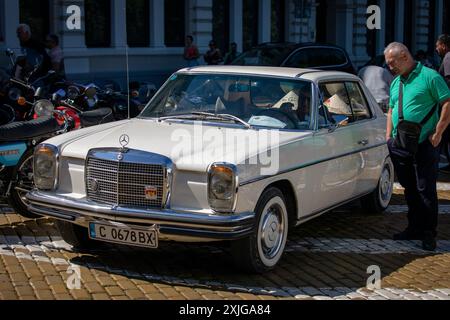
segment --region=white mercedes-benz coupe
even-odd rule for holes
[[[34,159],[34,177],[36,189],[27,195],[31,212],[54,218],[65,241],[78,248],[94,246],[101,241],[156,249],[161,241],[204,242],[229,240],[238,265],[250,271],[265,272],[275,267],[283,255],[289,229],[344,204],[360,198],[368,211],[381,212],[388,207],[393,191],[394,171],[385,140],[386,117],[360,79],[347,73],[303,69],[229,66],[213,66],[182,69],[171,76],[137,118],[93,127],[55,137],[38,146]]]

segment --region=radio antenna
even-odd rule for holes
[[[129,50],[127,38],[126,36],[125,46],[126,56],[126,69],[127,93],[127,103],[128,119],[132,118],[131,117],[130,112],[130,81],[129,62]],[[125,16],[126,14],[126,6],[124,6]]]
[[[131,118],[130,113],[130,81],[129,64],[129,59],[128,44],[126,44],[126,59],[127,77],[127,94],[128,112],[128,119],[130,119]]]

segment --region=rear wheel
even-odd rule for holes
[[[8,197],[8,201],[11,206],[15,211],[17,213],[24,217],[34,219],[41,217],[34,214],[29,211],[27,207],[28,206],[28,202],[26,198],[26,194],[31,191],[34,187],[33,178],[33,149],[30,149],[23,155],[20,161],[16,167],[13,171],[12,179],[13,181],[10,191],[10,196]]]
[[[88,229],[84,227],[76,225],[72,223],[60,220],[56,220],[55,224],[62,237],[64,241],[71,245],[76,249],[90,249],[98,246],[98,242],[89,238],[88,233]]]
[[[394,175],[395,177],[394,167],[391,159],[388,157],[383,166],[383,168],[377,188],[370,194],[362,199],[363,207],[371,213],[379,214],[383,212],[387,209],[392,198],[394,186]]]
[[[277,265],[283,254],[287,239],[288,229],[288,213],[285,198],[279,189],[275,188],[269,188],[262,195],[256,207],[256,224],[252,235],[246,238],[233,242],[232,247],[233,255],[237,266],[251,272],[263,273],[272,270]]]

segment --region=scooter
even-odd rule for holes
[[[33,158],[34,148],[41,142],[59,134],[67,132],[69,128],[69,118],[61,112],[55,111],[59,116],[65,119],[63,126],[59,125],[54,117],[49,117],[41,118],[29,121],[15,122],[0,126],[0,198],[6,199],[15,212],[27,218],[36,218],[37,216],[29,212],[27,208],[27,201],[25,195],[33,189]]]

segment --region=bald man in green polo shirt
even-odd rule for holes
[[[435,71],[416,62],[406,46],[400,43],[392,43],[385,49],[385,59],[392,72],[398,76],[391,83],[390,106],[387,118],[387,138],[391,156],[400,183],[405,189],[405,196],[408,206],[408,226],[406,230],[394,236],[394,240],[422,240],[423,249],[433,252],[436,248],[436,243],[438,212],[437,181],[439,157],[439,146],[442,139],[442,135],[450,122],[450,91],[442,77]],[[397,128],[399,121],[399,96],[400,86],[403,86],[403,107],[404,119],[413,122],[420,123],[431,113],[431,118],[423,125],[419,140],[419,148],[415,157],[403,152],[393,141],[397,134]],[[439,116],[439,105],[443,107]]]

